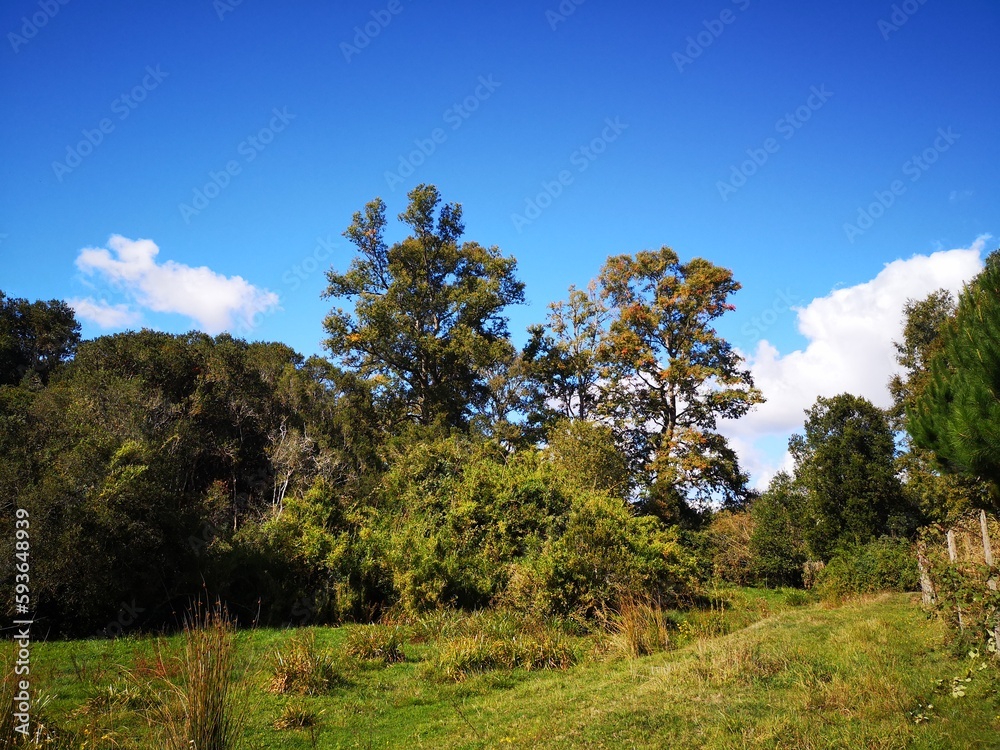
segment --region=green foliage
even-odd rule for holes
[[[617,446],[613,431],[609,426],[581,419],[566,419],[556,421],[546,433],[544,455],[555,463],[567,478],[578,482],[583,489],[601,491],[625,499],[631,494],[632,482],[626,457]]]
[[[329,271],[325,297],[354,302],[354,311],[334,308],[323,323],[328,335],[326,345],[332,355],[372,384],[378,400],[385,405],[387,418],[429,425],[442,418],[450,426],[464,426],[487,399],[485,370],[511,352],[503,309],[509,305],[523,302],[523,285],[515,279],[516,261],[502,256],[497,247],[486,248],[474,242],[458,243],[464,231],[460,204],[445,204],[437,211],[440,197],[435,187],[421,184],[409,193],[409,206],[398,218],[414,233],[389,247],[385,243],[385,204],[377,198],[356,214],[345,235],[360,251],[346,272]]]
[[[939,525],[929,526],[921,531],[921,542],[934,592],[934,610],[949,627],[949,636],[956,654],[963,654],[971,647],[999,657],[997,652],[1000,647],[1000,595],[997,583],[1000,579],[1000,566],[987,566],[983,546],[980,513],[968,513],[962,517],[951,519],[947,527]],[[998,519],[986,516],[987,533],[996,541],[999,527]],[[952,542],[947,540],[947,529],[953,533]],[[952,543],[955,548],[956,558],[951,560]]]
[[[570,287],[568,300],[552,303],[546,324],[529,327],[530,338],[525,348],[523,356],[535,387],[530,398],[531,422],[545,426],[558,419],[586,420],[595,416],[602,392],[599,350],[607,334],[610,312],[601,298],[596,284],[592,282],[586,291]]]
[[[820,397],[807,414],[804,433],[793,437],[788,444],[796,463],[795,477],[807,491],[807,515],[810,520],[805,529],[805,537],[813,559],[829,560],[838,546],[863,543],[883,535],[909,535],[916,529],[916,518],[912,508],[908,505],[895,471],[895,441],[885,413],[863,398],[846,393],[832,398]]]
[[[533,450],[509,456],[494,443],[478,443],[457,435],[428,442],[407,442],[393,460],[380,488],[376,535],[384,540],[386,558],[395,589],[404,608],[413,612],[450,603],[465,607],[483,607],[506,588],[511,562],[539,549],[547,538],[557,533],[569,505],[569,494],[577,486],[565,480]]]
[[[354,525],[349,510],[325,481],[319,480],[303,496],[287,498],[280,509],[270,509],[261,521],[243,525],[222,552],[215,555],[213,586],[223,587],[230,580],[229,590],[240,599],[247,600],[256,595],[263,604],[259,619],[261,623],[303,625],[309,623],[337,621],[355,612],[358,601],[350,580],[356,566],[352,540]]]
[[[594,617],[618,606],[624,596],[642,592],[664,602],[688,601],[698,590],[695,559],[680,544],[675,530],[664,528],[656,518],[637,517],[619,500],[597,493],[574,495],[563,534],[548,542],[539,554],[528,559],[516,568],[507,595],[509,601],[526,609],[580,617]]]
[[[950,326],[955,315],[956,303],[950,292],[940,289],[922,300],[908,300],[904,308],[904,329],[902,341],[895,343],[898,364],[904,368],[903,373],[893,376],[889,383],[889,390],[893,397],[893,405],[889,412],[891,423],[895,430],[909,429],[910,416],[932,381],[931,364],[935,357],[941,356],[945,330]],[[905,441],[906,450],[897,460],[897,471],[904,479],[904,489],[912,505],[919,510],[922,517],[931,521],[944,521],[957,518],[971,507],[988,507],[988,487],[970,475],[943,472],[934,452],[915,444],[908,433]]]
[[[74,360],[59,371],[45,388],[0,387],[0,447],[0,487],[11,502],[1,510],[7,520],[17,505],[30,511],[33,546],[60,554],[40,554],[33,560],[32,587],[40,603],[39,617],[49,618],[56,632],[118,632],[125,607],[143,616],[127,616],[129,627],[161,624],[205,583],[243,612],[263,611],[264,619],[292,620],[289,610],[300,597],[330,599],[353,569],[340,548],[351,527],[343,496],[362,491],[372,463],[372,435],[364,426],[364,392],[315,361],[305,362],[288,347],[194,334],[180,336],[144,331],[98,338],[81,345]],[[304,506],[295,503],[315,484],[325,487],[322,508],[307,510],[320,501],[307,495]],[[338,592],[330,614],[354,606]],[[0,548],[8,562],[13,549],[4,542]],[[293,508],[279,521],[289,498]],[[259,567],[240,568],[253,559]]]
[[[802,586],[802,569],[806,560],[805,529],[810,519],[806,514],[807,498],[803,488],[784,472],[779,472],[772,480],[767,490],[752,504],[750,513],[753,521],[753,528],[749,544],[752,578],[768,586]]]
[[[816,585],[821,595],[834,596],[891,591],[913,591],[919,588],[916,555],[912,544],[906,540],[882,538],[867,543],[849,546],[839,549],[818,575]]]
[[[1000,386],[1000,265],[992,255],[984,271],[963,291],[954,317],[945,328],[940,349],[931,358],[931,378],[909,409],[908,423],[915,445],[932,451],[946,471],[985,481],[991,488],[990,498],[981,506],[991,511],[1000,508]]]
[[[890,393],[893,397],[893,406],[889,413],[894,429],[905,428],[906,411],[911,409],[925,390],[930,380],[930,363],[942,346],[942,333],[955,313],[956,305],[952,293],[941,288],[921,300],[908,299],[903,308],[904,324],[902,341],[894,342],[897,363],[904,369],[903,374],[894,375],[889,382]]]
[[[408,442],[394,458],[380,488],[375,536],[386,546],[385,556],[400,604],[410,612],[445,606],[484,607],[500,597],[526,609],[589,616],[611,604],[627,589],[646,589],[662,593],[666,599],[690,592],[693,563],[673,534],[653,518],[637,518],[620,498],[589,488],[586,473],[573,472],[545,451],[526,450],[510,455],[493,443],[478,443],[457,435],[421,443]]]
[[[25,299],[8,297],[0,290],[0,385],[17,385],[28,375],[36,376],[42,384],[46,383],[59,366],[71,358],[80,340],[80,327],[69,304],[59,300],[29,302]]]

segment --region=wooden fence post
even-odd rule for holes
[[[980,510],[980,522],[982,534],[985,561],[987,566],[993,568],[994,561],[989,533],[987,517],[985,510]],[[991,578],[992,585],[991,588],[996,589],[996,582]]]
[[[985,510],[980,510],[980,522],[983,542],[984,556],[986,564],[991,570],[994,566],[994,561],[987,517]],[[1000,622],[994,628],[994,638],[998,653],[1000,653]],[[988,581],[988,586],[992,591],[997,591],[997,582],[996,577],[991,575]]]
[[[926,543],[922,540],[917,542],[917,557],[919,577],[922,595],[922,602],[925,607],[929,607],[934,605],[936,601],[936,595],[930,573],[930,566],[926,550]]]
[[[956,563],[957,559],[957,553],[954,530],[950,528],[947,532],[947,540],[949,556],[949,559],[952,564]],[[960,631],[964,631],[964,621],[960,605],[956,605],[958,620]]]

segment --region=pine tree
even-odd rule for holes
[[[931,379],[908,413],[910,430],[915,444],[933,451],[944,469],[950,472],[975,478],[989,483],[993,496],[984,503],[995,509],[1000,508],[1000,255],[994,253],[987,261],[986,268],[962,293],[955,316],[945,330],[943,344],[931,361]]]

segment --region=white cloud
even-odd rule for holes
[[[125,304],[118,304],[112,305],[105,300],[95,300],[91,298],[78,299],[68,299],[69,305],[73,308],[77,316],[84,320],[94,323],[103,328],[120,328],[138,323],[141,317],[138,313],[132,310]]]
[[[768,456],[761,446],[764,438],[786,437],[801,429],[805,412],[819,396],[829,397],[846,392],[865,397],[883,408],[891,403],[886,382],[899,370],[892,341],[901,339],[903,324],[903,306],[908,299],[921,299],[941,287],[956,293],[983,268],[981,258],[987,236],[978,238],[970,248],[943,251],[888,263],[872,281],[837,290],[796,309],[798,330],[808,341],[806,348],[783,354],[764,339],[747,358],[756,383],[768,400],[742,419],[722,425],[758,487],[780,468],[788,468],[789,457]]]
[[[251,328],[255,314],[265,313],[277,307],[279,298],[275,293],[257,288],[239,276],[228,277],[217,273],[205,266],[193,267],[171,261],[156,263],[159,247],[148,239],[132,240],[115,234],[108,240],[108,248],[86,248],[80,251],[75,265],[87,275],[97,274],[122,291],[138,306],[155,312],[183,314],[192,318],[201,329],[213,334],[233,328],[235,322]],[[112,319],[115,314],[124,315],[123,305],[107,306],[88,299],[82,301],[81,315],[95,312],[106,320]]]

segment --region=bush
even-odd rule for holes
[[[540,550],[546,539],[558,534],[569,505],[569,494],[577,488],[532,450],[510,456],[491,443],[478,444],[457,436],[435,441],[408,444],[394,460],[379,493],[379,523],[385,546],[385,559],[399,603],[406,611],[417,612],[447,606],[478,608],[489,605],[507,586],[512,562]]]
[[[350,531],[338,498],[331,487],[318,480],[302,497],[285,497],[282,509],[272,509],[262,520],[245,523],[234,536],[231,552],[223,557],[213,569],[219,588],[229,590],[241,601],[260,599],[263,607],[260,617],[262,623],[277,626],[335,623],[352,611],[356,599],[347,582],[352,570]]]
[[[754,530],[754,522],[750,512],[740,512],[722,511],[715,515],[708,528],[707,533],[712,563],[713,576],[718,579],[739,585],[747,585],[752,582],[754,561],[751,555],[750,544]]]
[[[751,559],[750,577],[756,582],[769,586],[803,586],[803,566],[806,561],[806,552],[803,527],[806,510],[806,499],[801,487],[785,473],[779,473],[772,481],[765,493],[753,503],[750,511],[752,526],[748,547],[748,553]]]
[[[563,534],[547,543],[541,554],[516,566],[505,597],[513,606],[526,610],[585,619],[600,617],[619,607],[624,597],[631,593],[642,592],[660,601],[672,603],[689,600],[697,591],[696,561],[680,544],[675,531],[665,528],[655,517],[635,517],[622,501],[599,493],[579,494],[574,497]]]
[[[861,545],[856,545],[839,550],[817,576],[817,587],[822,594],[835,596],[844,594],[873,593],[883,591],[913,591],[920,587],[915,553],[910,543],[899,539],[883,538]]]
[[[623,499],[585,486],[547,452],[531,450],[510,454],[491,444],[454,436],[434,441],[404,445],[381,485],[376,536],[384,541],[386,559],[401,610],[410,614],[445,607],[482,608],[501,602],[522,611],[591,618],[616,605],[623,592],[646,591],[665,602],[689,596],[695,584],[694,563],[675,535],[654,518],[636,518]]]

